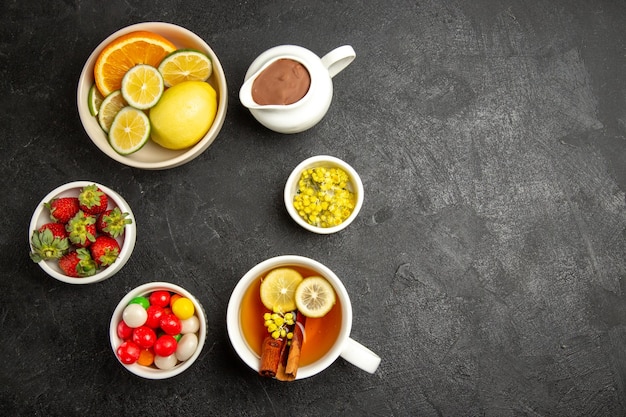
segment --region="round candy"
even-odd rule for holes
[[[184,320],[189,318],[194,315],[195,309],[193,304],[191,300],[185,297],[180,297],[173,303],[171,307],[173,312],[180,320]]]
[[[170,300],[170,306],[174,306],[173,305],[178,299],[182,297],[181,295],[174,293],[176,294],[172,294]]]
[[[133,330],[132,339],[139,347],[144,349],[152,347],[156,341],[156,335],[155,331],[151,328],[145,325],[138,327]]]
[[[138,359],[140,355],[141,349],[134,342],[126,340],[118,348],[116,352],[119,359],[122,363],[126,364],[130,364],[135,363]]]
[[[159,368],[159,369],[166,370],[174,368],[178,362],[176,356],[173,354],[166,356],[165,357],[157,355],[155,356],[154,361],[155,366]]]
[[[130,339],[128,338],[132,337],[133,330],[134,329],[130,328],[123,320],[118,323],[117,330],[117,336],[123,340]]]
[[[153,347],[154,353],[158,356],[163,356],[163,357],[171,355],[176,351],[177,346],[177,342],[173,336],[165,334],[159,337],[156,341]]]
[[[170,302],[170,294],[168,291],[160,290],[159,291],[155,291],[150,294],[149,299],[150,304],[153,305],[162,307],[166,307]]]
[[[164,308],[160,306],[156,305],[152,305],[147,308],[147,320],[145,324],[146,325],[151,328],[156,329],[160,326],[160,321],[165,312]]]
[[[123,321],[129,326],[127,327],[136,328],[144,325],[147,319],[147,313],[146,309],[139,304],[130,304],[124,309],[122,317]]]
[[[193,333],[187,333],[189,334],[184,334],[178,343],[177,348],[175,354],[176,358],[180,361],[185,361],[191,357],[195,352],[198,346],[198,337]]]
[[[180,319],[173,314],[174,313],[170,313],[163,316],[160,321],[160,326],[163,331],[169,335],[173,335],[177,334],[181,332],[181,324]]]
[[[189,318],[185,320],[181,320],[181,332],[182,334],[191,333],[196,333],[199,329],[200,325],[198,317],[194,315]]]
[[[150,304],[148,298],[141,296],[139,296],[134,298],[128,303],[131,304],[138,304],[142,306],[145,310]]]
[[[142,349],[138,358],[137,363],[143,366],[149,366],[153,364],[155,355],[151,349]]]

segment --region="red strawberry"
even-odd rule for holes
[[[78,198],[74,197],[63,197],[59,198],[53,198],[50,202],[44,203],[44,206],[49,209],[50,213],[50,217],[53,221],[65,224],[73,217],[74,217],[79,210],[79,202]]]
[[[83,248],[81,248],[74,251],[70,252],[59,259],[58,265],[65,275],[72,277],[82,277],[91,276],[96,273],[96,264],[90,255],[89,251]]]
[[[31,259],[37,263],[44,260],[60,259],[69,249],[69,242],[65,230],[58,230],[55,222],[42,226],[39,230],[33,231],[31,242],[33,250],[30,254]],[[62,229],[64,225],[58,224]]]
[[[53,236],[60,239],[64,239],[68,237],[68,234],[65,228],[65,225],[60,223],[47,223],[43,225],[38,229],[40,233],[47,229],[48,229],[52,232]]]
[[[108,210],[100,215],[96,224],[98,232],[111,237],[115,238],[123,234],[126,224],[131,224],[132,220],[126,217],[130,214],[128,213],[122,213],[118,207],[113,208],[115,209]]]
[[[108,196],[94,184],[82,188],[78,197],[80,209],[85,213],[97,215],[105,211],[108,205]]]
[[[106,267],[112,264],[116,260],[119,255],[120,247],[118,243],[115,239],[105,235],[99,235],[90,246],[89,249],[91,253],[91,256],[98,266]]]
[[[66,228],[70,242],[78,247],[87,247],[95,241],[96,232],[96,217],[85,213],[79,210],[79,212],[67,223]]]

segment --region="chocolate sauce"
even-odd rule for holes
[[[264,105],[285,105],[292,104],[303,98],[308,91],[311,82],[310,75],[305,67],[300,63],[291,59],[283,58],[274,62],[262,71],[254,81],[252,87],[252,98],[257,104]]]

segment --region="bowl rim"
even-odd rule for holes
[[[292,219],[300,226],[309,231],[319,234],[330,234],[338,232],[349,226],[357,217],[363,205],[364,199],[364,187],[361,179],[359,175],[351,165],[339,158],[328,155],[317,155],[308,158],[299,163],[293,170],[287,179],[284,190],[284,201],[286,209]],[[327,228],[320,227],[309,224],[299,215],[293,205],[293,198],[296,188],[297,183],[303,170],[313,167],[328,165],[338,167],[347,172],[350,177],[352,185],[357,196],[355,207],[350,216],[339,225]]]
[[[217,55],[206,41],[193,32],[181,26],[165,22],[152,21],[133,24],[122,28],[114,32],[104,39],[91,53],[85,62],[78,80],[76,95],[76,101],[80,120],[85,132],[94,145],[106,155],[118,162],[131,167],[149,170],[160,170],[173,168],[184,164],[196,158],[201,154],[214,142],[222,128],[226,117],[228,102],[228,90],[225,72]],[[174,31],[180,32],[202,47],[213,63],[213,73],[216,80],[218,96],[218,109],[213,123],[203,138],[195,145],[183,151],[172,151],[177,153],[176,157],[163,161],[142,161],[133,159],[132,155],[128,156],[121,155],[113,150],[104,136],[104,140],[98,140],[91,136],[97,134],[92,130],[98,131],[95,127],[91,127],[94,118],[89,111],[87,101],[88,92],[93,82],[93,68],[96,58],[108,43],[120,36],[137,30],[145,30],[157,32]],[[99,134],[105,135],[98,124]]]
[[[197,298],[187,290],[180,286],[169,282],[162,281],[146,282],[128,291],[125,295],[119,302],[111,315],[111,319],[109,327],[109,339],[113,354],[118,362],[131,373],[144,378],[153,380],[170,378],[180,374],[190,367],[198,358],[205,344],[208,331],[208,326],[206,314],[204,308]],[[121,362],[116,353],[117,348],[122,342],[117,333],[117,326],[122,317],[123,310],[134,297],[144,295],[159,290],[164,290],[177,293],[190,299],[194,305],[200,324],[198,332],[198,346],[192,356],[185,361],[178,364],[173,368],[168,370],[162,370],[141,365],[136,363],[128,365]]]
[[[128,212],[128,218],[132,220],[132,223],[125,226],[124,236],[120,251],[118,258],[112,265],[90,277],[76,278],[67,276],[52,268],[48,263],[54,261],[41,261],[37,263],[42,270],[52,277],[65,283],[82,285],[95,283],[108,279],[117,273],[127,262],[130,258],[134,249],[136,238],[136,220],[130,206],[122,196],[110,188],[94,181],[79,180],[64,184],[57,187],[51,191],[42,199],[33,212],[29,226],[28,242],[30,251],[32,252],[32,243],[31,239],[34,230],[36,230],[41,216],[45,216],[46,207],[43,205],[56,197],[74,189],[79,189],[85,186],[94,184],[100,188],[115,204],[123,212]]]

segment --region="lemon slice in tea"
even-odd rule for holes
[[[260,288],[260,294],[261,300],[265,307],[277,313],[286,313],[296,309],[295,296],[296,289],[303,280],[302,275],[297,271],[291,268],[277,268],[269,272],[262,281]]]
[[[91,115],[95,117],[98,113],[100,107],[104,98],[97,88],[94,83],[89,90],[88,97],[88,107]]]
[[[129,69],[122,79],[121,88],[122,95],[129,105],[138,109],[148,109],[154,106],[158,102],[162,95],[164,90],[164,86],[163,79],[159,71],[155,67],[144,64],[140,64]]]
[[[166,87],[170,87],[178,84],[184,81],[206,81],[211,76],[213,68],[212,63],[209,57],[199,51],[188,49],[182,49],[173,52],[164,58],[159,65],[158,69],[162,76]]]
[[[97,116],[99,124],[104,131],[108,133],[112,122],[115,117],[120,110],[127,105],[127,104],[119,90],[117,90],[112,93],[106,96],[103,101],[101,105]]]
[[[147,115],[143,111],[130,106],[126,106],[119,111],[112,122],[109,134],[109,141],[114,150],[120,154],[125,155],[131,154],[137,151],[143,147],[150,137],[150,123]]]
[[[324,278],[317,276],[313,276],[303,280],[297,288],[295,294],[295,300],[298,311],[307,317],[314,318],[322,317],[330,311],[336,302],[336,298],[334,290],[331,284]]]

